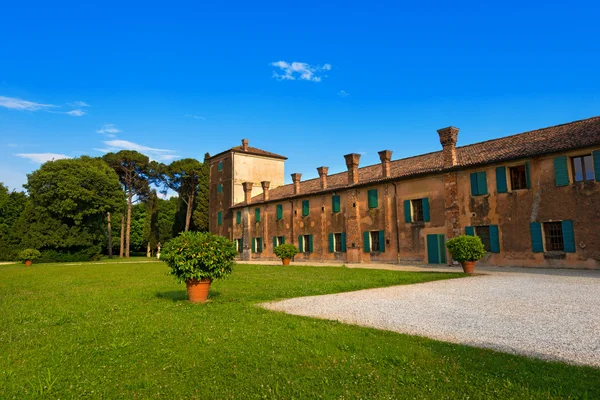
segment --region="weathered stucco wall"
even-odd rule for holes
[[[253,182],[252,197],[262,193],[261,181],[269,181],[271,190],[284,184],[284,160],[264,157],[249,154],[233,153],[233,154],[233,192],[232,205],[244,201],[244,193],[242,185],[245,182]]]

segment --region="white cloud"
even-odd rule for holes
[[[103,148],[99,148],[93,149],[102,152],[117,152],[121,150],[134,150],[147,155],[151,160],[166,161],[170,161],[181,156],[176,155],[174,150],[154,148],[143,145],[125,140],[115,139],[102,142],[109,147]]]
[[[82,101],[73,101],[75,102],[67,103],[68,106],[76,108],[89,107],[90,107],[90,105]]]
[[[349,93],[345,92],[347,91],[341,90],[338,92],[338,96],[342,97],[346,97],[349,96]]]
[[[84,111],[77,109],[64,113],[73,116],[82,116],[86,114]]]
[[[109,137],[114,138],[112,137],[116,137],[116,133],[118,133],[122,131],[117,128],[116,128],[114,124],[106,124],[100,129],[95,131],[98,133],[103,134],[104,134]]]
[[[3,96],[0,96],[0,107],[22,111],[35,111],[58,107],[58,106],[51,104],[45,104],[37,103],[16,98],[12,98]]]
[[[206,118],[202,116],[199,116],[187,114],[183,116],[187,117],[191,117],[190,118],[206,120]]]
[[[28,159],[36,163],[44,163],[48,161],[52,161],[62,159],[66,159],[71,158],[65,155],[53,153],[21,153],[19,154],[15,154],[15,156]]]
[[[331,64],[325,64],[322,66],[315,65],[299,62],[295,62],[289,63],[285,61],[278,61],[270,64],[271,66],[279,68],[281,71],[273,71],[273,78],[280,80],[295,80],[297,79],[315,82],[320,82],[323,77],[327,77],[327,75],[322,75],[322,71],[330,71],[332,67]]]

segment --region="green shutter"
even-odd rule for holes
[[[563,220],[561,223],[562,227],[562,231],[564,247],[564,251],[568,253],[575,253],[576,249],[574,237],[573,222],[570,220]]]
[[[303,237],[301,234],[298,238],[299,246],[299,252],[304,252],[304,248]]]
[[[237,211],[239,212],[236,212],[236,224],[241,224],[241,211]]]
[[[346,233],[344,232],[342,233],[341,234],[341,250],[342,252],[346,252]]]
[[[489,227],[490,241],[490,252],[493,253],[500,253],[499,231],[498,226],[499,225],[490,225]]]
[[[411,205],[410,200],[405,200],[404,203],[404,210],[405,222],[407,223],[411,223],[412,221],[411,209]]]
[[[567,156],[561,156],[554,158],[554,164],[555,178],[556,186],[569,186],[569,180],[567,162]]]
[[[378,193],[377,189],[371,189],[373,190],[368,190],[368,207],[372,209],[373,208],[377,208],[378,206]]]
[[[285,244],[285,236],[282,236],[281,239],[281,244]]]
[[[496,168],[496,174],[497,192],[500,193],[507,193],[508,189],[507,187],[506,168],[505,166],[501,166]]]
[[[262,238],[257,238],[257,251],[258,253],[262,253],[263,249],[263,242]]]
[[[328,236],[329,252],[332,253],[333,253],[335,249],[334,246],[334,234],[332,233],[331,232]]]
[[[539,253],[544,251],[542,235],[542,228],[540,222],[530,222],[530,231],[532,247],[532,251],[535,253]]]
[[[311,235],[313,234],[309,235],[309,252],[313,253],[313,235]]]
[[[283,207],[280,203],[276,208],[276,218],[277,220],[281,220],[283,217]]]
[[[430,220],[430,214],[429,199],[427,198],[423,198],[422,201],[423,214],[423,218],[424,222],[429,222]]]
[[[379,231],[379,251],[381,252],[385,252],[385,231],[381,230],[383,231]]]
[[[217,222],[219,226],[222,225],[222,213],[220,210],[217,215]]]
[[[273,248],[274,250],[276,246],[277,248],[278,243],[277,242],[277,237],[275,237],[277,236],[273,237]]]
[[[525,163],[526,181],[526,185],[528,189],[531,189],[530,169],[530,165],[529,162],[527,162]]]
[[[487,185],[487,178],[486,171],[482,171],[477,173],[477,181],[478,193],[479,195],[483,195],[488,194]]]
[[[438,235],[434,234],[428,234],[426,239],[427,243],[428,263],[431,264],[436,264],[440,263],[439,248],[439,242]]]
[[[340,196],[338,195],[333,195],[332,198],[332,209],[333,213],[341,212],[340,211]]]
[[[260,208],[255,208],[255,222],[260,222]]]
[[[303,200],[302,203],[302,215],[304,216],[308,216],[310,211],[309,200]]]
[[[218,171],[222,171],[223,169],[223,163],[221,160],[218,164]]]
[[[217,193],[222,193],[223,186],[221,185],[223,184],[218,184],[217,187]]]
[[[363,235],[363,240],[364,252],[368,252],[367,253],[371,251],[370,244],[370,233],[367,231],[365,231]]]
[[[256,251],[256,238],[252,238],[252,253],[255,253]]]
[[[477,173],[471,173],[470,175],[471,191],[471,195],[474,196],[478,195],[479,193],[478,188],[477,184],[478,185]]]
[[[600,182],[600,150],[597,150],[592,152],[594,168],[596,182]]]
[[[472,226],[466,226],[465,229],[465,235],[471,236],[475,236],[474,229],[474,227]]]

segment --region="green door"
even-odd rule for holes
[[[427,234],[427,242],[428,264],[445,264],[446,262],[445,240],[445,236],[440,234]]]

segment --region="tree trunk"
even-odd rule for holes
[[[110,212],[107,212],[107,216],[108,242],[108,256],[111,260],[113,256],[112,251],[113,253],[112,244],[112,239],[111,220],[111,216]]]
[[[146,257],[149,258],[151,257],[151,251],[150,242],[148,242],[147,247],[147,253]]]
[[[125,222],[125,218],[124,214],[122,214],[121,223],[120,242],[120,253],[119,257],[122,258],[123,258],[124,254],[124,240]]]
[[[133,194],[130,190],[128,200],[127,220],[126,231],[126,238],[125,257],[128,258],[130,257],[130,232],[131,222],[132,202]]]
[[[185,230],[183,231],[187,232],[189,229],[191,219],[193,211],[194,194],[193,192],[188,196],[187,208],[185,224]]]

